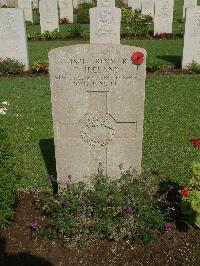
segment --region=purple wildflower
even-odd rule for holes
[[[32,231],[36,230],[38,225],[37,221],[33,221],[31,224],[31,229]]]
[[[167,230],[167,231],[172,229],[172,224],[168,223],[167,222],[164,226],[164,229]]]
[[[64,205],[66,205],[70,202],[65,198],[62,203]]]
[[[49,175],[48,178],[49,182],[53,181],[53,175]]]
[[[133,212],[133,208],[131,207],[127,207],[125,210],[125,211],[127,214],[131,214]]]

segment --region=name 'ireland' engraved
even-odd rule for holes
[[[98,116],[91,114],[86,114],[83,120],[84,125],[80,132],[82,140],[87,143],[91,146],[105,146],[109,144],[112,140],[115,135],[115,121],[111,116],[107,114],[104,116]]]

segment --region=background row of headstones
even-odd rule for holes
[[[0,34],[1,38],[0,51],[0,58],[10,57],[11,58],[15,58],[20,61],[26,66],[26,71],[28,68],[28,59],[25,28],[24,22],[23,9],[19,8],[0,8]],[[90,9],[90,43],[120,43],[120,34],[121,10],[115,7],[115,0],[97,0],[97,7]],[[200,63],[200,7],[187,8],[184,41],[183,64],[183,68],[187,68],[189,64],[193,62]],[[53,0],[40,0],[39,10],[40,8],[40,20],[42,32],[58,28],[58,20],[57,1]],[[155,26],[157,31],[168,32],[168,29],[172,27],[173,13],[173,0],[159,0],[157,4],[155,16]],[[163,8],[162,2],[168,3],[169,8]],[[162,13],[162,17],[158,15]]]

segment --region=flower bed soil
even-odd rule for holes
[[[48,266],[93,265],[142,265],[162,265],[179,266],[177,265],[200,266],[200,230],[192,228],[187,231],[178,231],[174,229],[161,233],[156,241],[147,245],[134,245],[127,241],[122,242],[106,241],[100,241],[91,243],[85,247],[71,249],[64,247],[61,241],[56,240],[54,241],[46,239],[41,240],[31,239],[31,233],[30,226],[32,221],[37,221],[40,226],[46,224],[46,220],[35,207],[32,194],[24,192],[19,192],[18,201],[16,208],[16,213],[13,220],[8,228],[0,232],[0,266]]]

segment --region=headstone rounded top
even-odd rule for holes
[[[97,0],[97,7],[115,7],[115,0]]]

